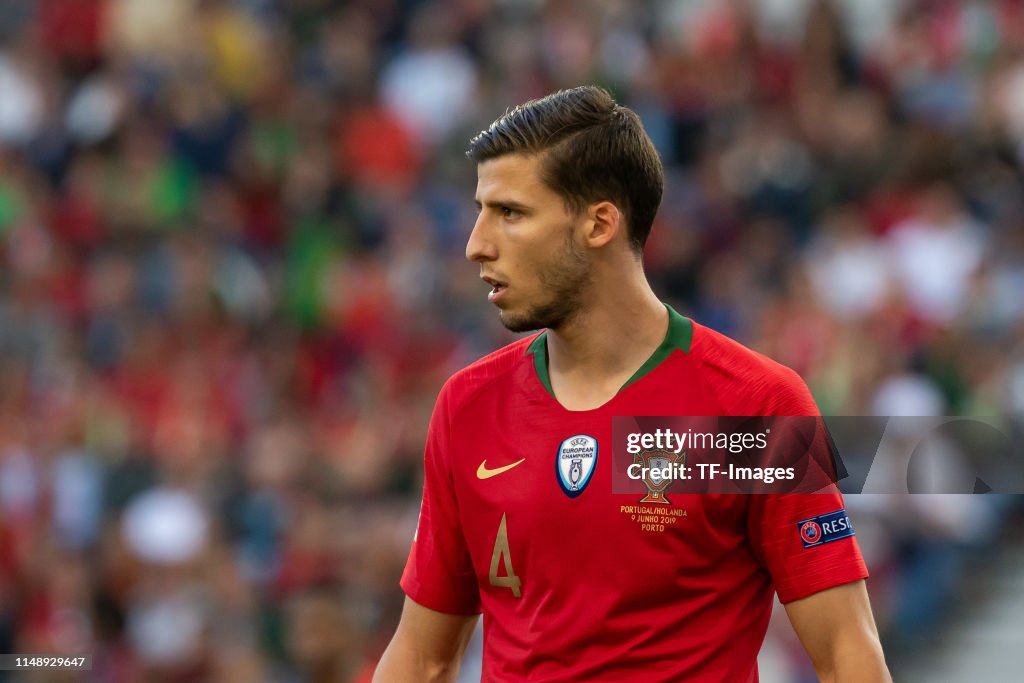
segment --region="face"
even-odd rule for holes
[[[545,328],[557,329],[569,322],[580,309],[590,286],[590,268],[585,249],[577,240],[576,231],[580,219],[567,211],[563,199],[541,181],[538,174],[540,158],[520,155],[507,155],[479,164],[476,198],[479,214],[466,248],[467,259],[481,264],[481,278],[493,287],[487,298],[498,308],[502,323],[509,329],[516,332]]]

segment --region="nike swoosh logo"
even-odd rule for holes
[[[488,469],[486,466],[486,459],[481,462],[476,472],[477,477],[482,480],[490,478],[508,471],[512,469],[525,461],[525,457],[518,461],[504,466],[492,469]]]

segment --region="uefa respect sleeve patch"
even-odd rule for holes
[[[852,523],[844,509],[810,518],[797,522],[798,533],[805,549],[850,537],[855,535]]]

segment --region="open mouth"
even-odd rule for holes
[[[490,277],[481,276],[481,279],[488,283],[492,288],[488,295],[488,300],[493,303],[499,298],[507,288],[507,284]]]

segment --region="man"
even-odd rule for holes
[[[658,157],[635,112],[618,105],[601,89],[582,86],[516,107],[472,140],[468,156],[478,163],[478,218],[467,245],[467,258],[478,263],[502,322],[513,331],[546,329],[465,367],[444,385],[435,407],[425,452],[425,484],[419,523],[402,582],[407,597],[401,621],[374,677],[378,682],[453,681],[478,612],[484,613],[484,681],[757,681],[757,659],[776,590],[822,681],[889,681],[863,580],[867,574],[852,531],[817,544],[801,541],[798,524],[842,511],[840,495],[671,495],[676,523],[645,530],[626,512],[630,498],[612,492],[610,447],[614,415],[817,415],[817,409],[804,384],[793,372],[676,313],[657,299],[643,273],[642,250],[661,199],[664,174]],[[560,456],[580,453],[567,468]]]

